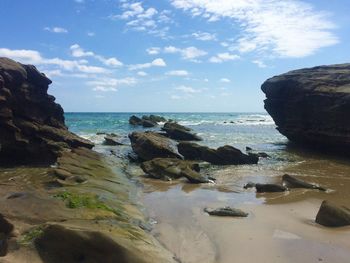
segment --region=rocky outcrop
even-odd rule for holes
[[[348,121],[350,114],[350,64],[341,64],[337,65],[323,66],[292,71],[269,79],[263,83],[262,90],[266,95],[265,108],[275,121],[278,130],[290,140],[295,142],[323,148],[328,150],[331,148],[337,150],[349,152],[350,146],[350,122]]]
[[[137,154],[140,159],[145,160],[151,160],[155,158],[175,158],[182,159],[182,156],[178,152],[176,148],[176,143],[168,138],[153,132],[134,132],[129,135],[133,151]]]
[[[161,129],[166,132],[170,138],[177,140],[184,141],[201,141],[202,139],[197,135],[191,132],[191,129],[190,129],[175,122],[169,122],[165,123],[163,128]]]
[[[323,201],[316,217],[316,222],[319,224],[330,227],[338,227],[343,226],[350,225],[350,209],[346,207],[341,207],[331,203],[327,200]]]
[[[64,122],[63,108],[55,102],[55,98],[47,93],[48,87],[51,82],[46,76],[38,71],[34,66],[28,65],[23,65],[7,58],[0,58],[0,164],[8,164],[28,163],[43,164],[54,163],[62,150],[71,148],[82,147],[92,148],[93,144],[69,132]]]
[[[258,161],[258,157],[244,154],[240,150],[228,145],[214,149],[194,143],[186,142],[181,142],[178,146],[179,153],[185,157],[185,159],[192,160],[202,160],[213,164],[220,165],[228,165],[249,164],[256,164]]]
[[[213,209],[205,208],[204,211],[210,215],[219,216],[238,217],[247,217],[248,215],[249,214],[239,209],[228,207],[224,207],[222,208]]]
[[[312,189],[316,189],[321,191],[325,191],[327,190],[323,187],[313,184],[306,182],[295,177],[291,176],[287,174],[285,174],[282,176],[282,180],[285,185],[289,188],[299,188]]]
[[[181,160],[172,158],[155,158],[155,159],[142,163],[141,167],[143,171],[151,177],[157,179],[168,180],[177,179],[183,177],[187,178],[191,183],[205,183],[210,182],[208,178],[203,176],[199,173],[200,169],[198,163],[194,162]]]
[[[116,136],[118,135],[112,134],[106,134],[105,138],[104,136],[104,140],[103,144],[106,145],[110,146],[123,145],[122,141],[121,143],[120,141],[120,137]]]
[[[276,184],[255,184],[255,186],[257,193],[277,192],[284,192],[288,190],[285,186],[280,185]],[[247,186],[246,188],[248,188]]]
[[[159,122],[166,122],[166,119],[163,117],[150,114],[152,115],[147,116],[147,115],[142,116],[142,118],[136,117],[138,116],[132,115],[129,119],[129,124],[136,126],[142,126],[146,128],[149,128],[157,126]]]

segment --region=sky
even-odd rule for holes
[[[288,0],[282,1],[270,0],[61,0],[0,0],[0,56],[9,57],[22,63],[34,64],[52,80],[49,91],[67,112],[263,112],[264,95],[259,88],[267,78],[295,69],[328,64],[346,63],[350,61],[350,0]]]

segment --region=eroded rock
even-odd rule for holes
[[[202,160],[213,164],[220,165],[227,165],[250,164],[256,164],[259,158],[255,156],[246,155],[240,151],[240,150],[228,145],[221,147],[217,149],[212,149],[206,146],[202,146],[198,144],[189,142],[180,142],[178,146],[179,153],[185,157],[185,159],[192,160]]]
[[[285,174],[282,176],[282,180],[288,188],[301,188],[312,189],[316,189],[321,191],[325,191],[327,190],[323,187],[313,184],[311,184],[309,183],[294,177],[287,174]]]
[[[221,208],[213,209],[205,208],[204,211],[210,215],[219,216],[239,217],[247,217],[248,215],[249,214],[239,209],[228,207],[223,207],[225,208]]]
[[[55,98],[47,93],[48,87],[51,82],[46,76],[38,71],[34,66],[21,64],[6,58],[0,58],[0,162],[2,164],[25,164],[29,163],[38,164],[49,164],[54,163],[62,150],[78,147],[82,147],[93,148],[92,143],[77,136],[69,131],[65,125],[64,120],[63,110],[61,106],[55,102]]]
[[[259,193],[272,192],[284,192],[288,190],[285,186],[280,185],[276,184],[255,184],[256,191]]]
[[[339,227],[343,226],[350,225],[350,210],[348,207],[342,206],[338,206],[326,200],[322,202],[322,203],[316,217],[316,223],[326,226],[331,227]]]
[[[153,132],[132,132],[129,136],[131,143],[132,148],[137,155],[143,160],[151,160],[155,158],[175,158],[182,159],[182,156],[178,152],[176,148],[176,143],[168,138],[165,137]]]
[[[162,129],[162,130],[166,132],[170,138],[177,140],[188,141],[201,141],[202,139],[197,135],[190,131],[192,130],[187,127],[183,126],[175,122],[169,122],[165,123]]]

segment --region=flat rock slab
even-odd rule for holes
[[[247,217],[248,215],[249,214],[239,209],[229,207],[225,207],[223,208],[212,209],[206,208],[205,207],[204,212],[208,213],[209,215],[220,216],[238,217]]]

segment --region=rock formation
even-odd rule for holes
[[[165,123],[163,128],[161,129],[166,132],[170,138],[177,140],[188,141],[201,141],[202,139],[197,135],[191,132],[191,129],[190,129],[175,122],[169,122]]]
[[[155,158],[175,158],[182,159],[182,157],[177,151],[175,142],[163,136],[153,132],[134,132],[129,135],[130,140],[133,151],[137,154],[140,159],[145,160],[151,160]]]
[[[326,226],[331,227],[338,227],[343,226],[350,225],[350,209],[346,207],[342,206],[338,206],[330,202],[325,200],[326,201],[323,201],[316,217],[316,223]]]
[[[185,159],[192,160],[201,160],[206,161],[213,164],[220,165],[227,165],[250,164],[256,164],[258,161],[258,157],[250,155],[243,154],[240,150],[228,145],[220,147],[217,149],[212,149],[206,146],[202,146],[198,144],[194,143],[186,142],[181,142],[178,146],[179,153],[183,155]]]
[[[23,65],[7,58],[0,58],[0,160],[0,164],[6,165],[24,163],[47,164],[54,163],[62,150],[69,148],[83,147],[92,148],[93,144],[69,132],[64,122],[63,108],[55,102],[55,98],[47,93],[48,87],[51,82],[46,76],[38,71],[34,66],[28,65]]]
[[[327,149],[331,148],[338,150],[349,152],[350,146],[350,64],[340,64],[338,65],[322,66],[292,71],[269,79],[263,83],[262,90],[266,95],[265,108],[275,121],[278,130],[290,140],[298,143],[307,144]]]

